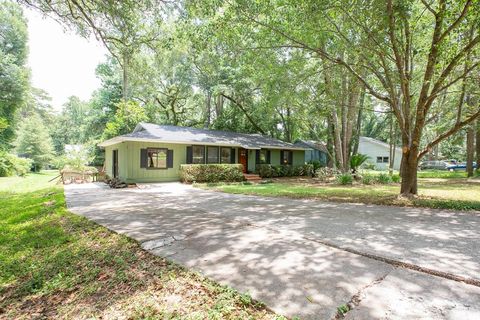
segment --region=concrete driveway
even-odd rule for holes
[[[68,206],[72,212],[85,216],[113,230],[138,240],[145,249],[197,270],[218,282],[229,285],[264,302],[276,312],[289,316],[298,316],[303,319],[334,319],[339,306],[347,303],[355,307],[345,316],[349,319],[480,319],[480,215],[425,209],[388,207],[369,205],[329,203],[318,201],[236,195],[201,190],[177,183],[147,184],[135,189],[110,189],[103,184],[71,185],[65,187]]]

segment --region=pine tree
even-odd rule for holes
[[[35,171],[39,171],[52,160],[53,154],[53,145],[47,129],[44,125],[42,119],[36,114],[25,119],[21,124],[17,132],[16,149],[17,153],[24,155],[33,160],[34,167]]]

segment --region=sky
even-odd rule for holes
[[[55,110],[60,110],[68,97],[74,95],[79,97],[83,100],[88,100],[94,90],[100,87],[100,82],[95,75],[95,69],[98,64],[106,60],[107,50],[97,41],[93,38],[89,40],[77,35],[72,31],[64,29],[62,25],[50,18],[44,17],[39,13],[30,9],[25,9],[24,13],[28,20],[29,46],[29,56],[28,63],[31,70],[31,80],[34,87],[45,90],[53,98],[51,103]]]

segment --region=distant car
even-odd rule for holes
[[[437,161],[425,161],[420,164],[419,167],[420,170],[453,170],[453,168],[458,165],[447,162],[445,161],[440,161],[436,160]]]
[[[450,171],[458,171],[462,170],[462,171],[466,170],[466,163],[457,163],[449,168]],[[477,167],[477,163],[474,162],[473,165],[473,169],[476,169]]]

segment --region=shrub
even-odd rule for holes
[[[312,165],[312,177],[317,171],[317,170],[321,168],[322,166],[321,162],[318,160],[311,160],[307,163],[311,165]]]
[[[308,176],[312,175],[313,169],[313,165],[309,164],[299,165],[301,166],[281,165],[261,164],[256,166],[256,173],[263,178],[285,177],[300,176]]]
[[[369,174],[364,174],[366,175],[363,175],[362,179],[362,183],[366,185],[370,185],[374,183],[375,182],[375,178],[374,176]]]
[[[243,181],[244,178],[241,164],[185,164],[180,166],[180,176],[182,181],[187,183],[198,182],[218,182],[222,181],[227,182],[234,182]]]
[[[341,173],[337,170],[332,168],[326,167],[321,167],[323,168],[319,168],[314,175],[322,181],[326,181],[329,178],[333,177]]]
[[[376,181],[381,184],[388,184],[392,183],[392,178],[389,174],[385,173],[381,173],[376,177]]]
[[[369,158],[367,155],[361,154],[355,154],[351,156],[350,161],[350,166],[353,174],[355,174],[359,167],[365,163]]]
[[[393,183],[399,183],[401,182],[401,178],[400,176],[396,174],[397,175],[392,175],[391,178]]]
[[[0,176],[3,177],[15,175],[21,176],[25,176],[29,172],[31,171],[32,165],[32,160],[30,159],[17,157],[16,155],[5,153],[0,153]]]
[[[347,173],[343,173],[336,176],[336,179],[339,184],[343,185],[352,184],[353,182],[353,178],[351,174]]]

